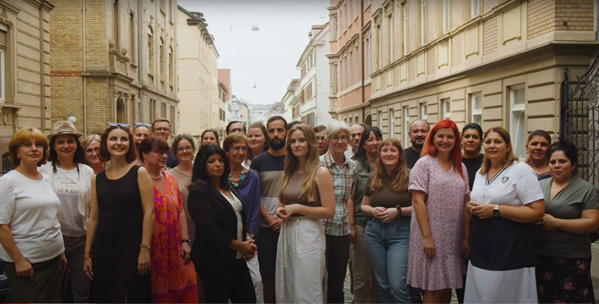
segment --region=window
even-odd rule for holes
[[[515,155],[522,159],[526,157],[525,145],[526,141],[525,117],[526,119],[525,110],[525,88],[523,84],[509,87],[510,109],[511,114],[510,119],[510,133],[512,137],[512,144]]]
[[[343,34],[344,27],[345,29],[344,24],[343,11],[341,5],[338,10],[339,10],[339,23],[340,27],[339,32],[339,34],[340,36],[342,32]]]
[[[350,86],[349,75],[347,75],[350,67],[350,65],[348,61],[347,54],[344,58],[344,68],[346,75],[345,88],[348,88]]]
[[[165,53],[164,40],[160,37],[159,44],[159,57],[160,55],[159,62],[159,71],[160,83],[164,88],[166,75],[165,57]]]
[[[150,121],[154,121],[157,117],[156,116],[156,100],[152,99],[150,99]]]
[[[333,81],[333,93],[336,94],[337,94],[338,90],[338,78],[339,76],[338,65],[336,62],[333,66],[334,74]]]
[[[345,85],[345,80],[344,67],[344,63],[342,58],[340,61],[340,80],[340,86],[339,90],[342,91],[344,89]]]
[[[3,44],[0,50],[0,103],[5,103],[6,101],[6,81],[7,83],[6,76],[6,71],[7,67],[6,66],[5,51],[5,47]],[[3,31],[0,32],[6,37],[6,33]]]
[[[337,16],[333,16],[335,17],[332,17],[332,23],[333,25],[331,29],[331,33],[330,40],[333,41],[337,41],[337,37],[338,29],[337,31],[338,24],[338,20]]]
[[[363,8],[365,9],[372,1],[373,0],[363,0]]]
[[[113,36],[114,44],[115,42],[114,48],[120,56],[120,51],[119,44],[120,46],[119,39],[120,41],[119,32],[119,5],[118,0],[113,0]]]
[[[470,94],[470,104],[471,122],[476,123],[482,126],[482,111],[481,98],[481,94],[480,92],[478,93]]]
[[[349,86],[353,85],[354,83],[354,55],[353,51],[350,51],[349,54]]]
[[[394,126],[395,128],[395,116],[394,109],[389,109],[389,114],[388,112],[389,118],[389,137],[394,137],[395,133]]]
[[[481,0],[470,0],[470,12],[471,18],[473,18],[479,15],[480,11],[479,7],[480,1]]]
[[[425,33],[426,31],[426,4],[425,0],[421,0],[420,13],[420,45],[422,46],[426,45]]]
[[[420,106],[420,119],[425,120],[427,120],[427,104],[425,103],[420,103],[419,108]]]
[[[449,30],[449,0],[442,0],[442,33],[444,34],[448,32]]]
[[[407,6],[404,2],[404,4],[402,4],[403,16],[403,54],[405,57],[408,53],[407,47],[408,43],[408,37],[407,33],[408,25],[408,15]]]
[[[167,117],[167,104],[165,103],[161,103],[161,113],[160,117],[162,118]]]
[[[357,17],[358,17],[359,13],[359,0],[350,0],[354,5],[354,18]]]
[[[178,121],[176,118],[176,113],[175,106],[170,106],[170,121],[173,127],[174,126],[178,126]],[[176,130],[171,130],[172,134],[176,134]]]
[[[383,118],[382,111],[378,111],[378,127],[381,131],[383,127],[382,120]]]
[[[135,17],[133,12],[130,12],[129,17],[129,58],[131,59],[131,63],[135,65],[135,47],[136,43],[135,30],[135,23],[134,19]]]
[[[154,69],[154,61],[153,32],[151,27],[148,27],[148,33],[147,31],[148,37],[148,63],[147,68],[148,74],[153,75]]]
[[[410,140],[409,136],[410,126],[409,107],[404,105],[403,110],[403,134],[404,148],[409,146]]]
[[[356,43],[355,48],[355,58],[354,63],[355,69],[354,67],[355,75],[355,82],[358,82],[360,78],[359,71],[360,71],[359,54],[359,47]]]
[[[345,26],[344,28],[348,27],[351,21],[350,18],[350,14],[347,5],[347,0],[344,4],[345,18]]]
[[[393,63],[393,57],[394,33],[393,16],[394,15],[390,14],[387,19],[388,19],[388,31],[389,35],[388,39],[389,43],[388,45],[389,47],[388,52],[389,64]]]
[[[382,69],[382,32],[380,24],[377,28],[377,36],[378,42],[377,40],[378,48],[378,68],[379,70]]]
[[[365,78],[368,79],[370,78],[370,68],[371,60],[370,56],[371,50],[371,37],[367,37],[369,38],[366,38],[366,42],[363,50],[364,52],[364,70]]]
[[[441,99],[442,108],[443,114],[443,119],[451,119],[451,102],[449,98],[445,98],[447,99]]]
[[[169,59],[169,85],[172,92],[174,85],[174,58],[173,51],[172,47],[169,47],[168,51]]]

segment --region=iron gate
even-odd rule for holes
[[[560,140],[567,140],[573,142],[579,150],[578,171],[579,176],[593,184],[599,189],[599,79],[599,52],[595,57],[589,69],[584,75],[576,78],[576,83],[570,83],[568,79],[568,69],[564,69],[564,80],[561,84],[560,99]]]

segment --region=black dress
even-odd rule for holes
[[[138,172],[139,166],[135,165],[122,177],[113,181],[106,177],[105,170],[97,174],[96,181],[96,188],[99,217],[92,246],[94,279],[92,283],[91,302],[106,303],[152,303],[151,278],[150,273],[140,276],[137,269],[137,263],[142,239],[143,211],[138,183]]]

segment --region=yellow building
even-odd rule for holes
[[[571,80],[585,72],[598,47],[595,29],[596,9],[594,0],[565,1],[551,0],[374,0],[365,2],[372,13],[372,40],[368,63],[372,85],[366,112],[372,113],[359,121],[370,121],[387,135],[400,138],[405,146],[409,145],[407,134],[410,121],[423,118],[432,123],[447,118],[455,121],[460,127],[470,122],[479,122],[484,129],[497,125],[504,126],[510,131],[516,155],[525,157],[524,144],[528,133],[537,129],[547,130],[556,136],[559,129],[559,83],[563,80],[564,68],[568,67]]]
[[[198,138],[205,129],[214,128],[222,132],[225,125],[225,104],[224,99],[226,88],[219,85],[217,63],[219,55],[214,43],[214,37],[208,32],[206,20],[201,12],[190,12],[178,5],[178,24],[179,50],[178,57],[179,65],[177,74],[179,79],[179,97],[181,101],[179,105],[180,117],[180,133],[188,133]]]
[[[50,14],[54,18],[53,5],[55,1],[33,0],[0,0],[0,153],[6,153],[8,142],[13,134],[21,127],[29,126],[37,128],[48,134],[51,130],[51,117],[50,64],[51,54],[57,54],[50,46]],[[3,158],[1,171],[10,168],[8,159]]]
[[[103,131],[106,127],[106,122],[134,123],[139,121],[149,123],[158,118],[166,118],[172,121],[172,134],[177,134],[177,87],[175,74],[177,61],[176,8],[176,0],[120,0],[102,1],[80,0],[59,0],[56,4],[53,14],[53,23],[50,27],[52,38],[50,48],[61,56],[52,56],[51,61],[52,95],[52,121],[63,120],[73,116],[76,120],[76,127],[84,134]]]

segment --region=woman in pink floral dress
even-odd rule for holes
[[[463,257],[467,255],[468,249],[469,222],[464,208],[469,192],[467,169],[461,162],[460,137],[459,132],[454,122],[450,120],[442,120],[436,124],[429,133],[422,151],[423,155],[417,162],[410,173],[410,184],[408,189],[413,195],[412,203],[415,216],[412,215],[408,261],[407,285],[424,290],[423,303],[449,303],[451,299],[451,289],[463,288],[462,277],[465,271]]]
[[[161,170],[165,165],[167,157],[168,144],[160,138],[149,137],[140,142],[139,149],[140,159],[143,159],[144,166],[148,172],[153,183],[155,214],[155,219],[151,247],[151,270],[153,303],[198,303],[197,277],[194,266],[190,259],[191,250],[185,213],[177,182],[173,175]]]

